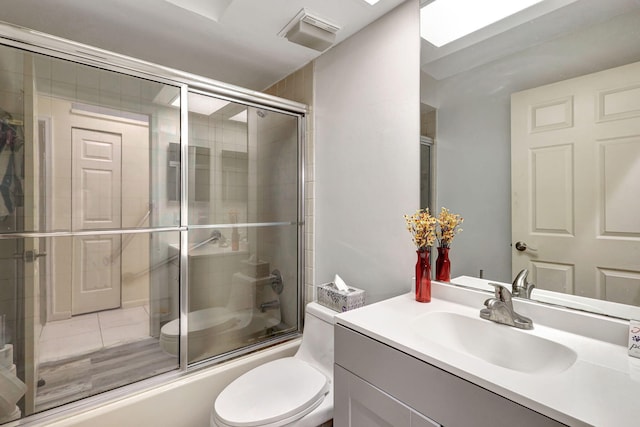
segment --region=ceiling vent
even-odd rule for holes
[[[341,28],[325,20],[312,15],[303,8],[280,32],[279,36],[287,38],[291,42],[319,51],[323,51],[330,47],[335,41],[336,34]]]

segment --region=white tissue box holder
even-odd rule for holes
[[[365,302],[365,291],[354,287],[349,287],[347,291],[339,290],[333,282],[332,282],[321,285],[318,289],[318,303],[335,311],[339,312],[343,312],[364,306]]]

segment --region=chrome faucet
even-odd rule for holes
[[[495,287],[495,297],[488,299],[484,302],[485,308],[480,310],[480,317],[484,319],[511,326],[523,329],[533,329],[533,324],[532,320],[515,312],[513,307],[512,296],[507,288],[499,284],[489,283]]]
[[[512,295],[516,297],[520,297],[530,299],[532,291],[535,287],[534,284],[527,281],[528,269],[522,269],[515,278],[512,284]]]

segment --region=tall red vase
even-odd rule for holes
[[[430,254],[429,250],[416,250],[418,256],[415,271],[415,278],[416,282],[415,295],[416,301],[426,303],[431,301],[431,277]]]
[[[449,258],[449,247],[438,247],[438,256],[436,260],[436,281],[449,282],[450,280],[451,265]]]

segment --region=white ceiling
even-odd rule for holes
[[[262,90],[311,61],[322,53],[290,42],[278,34],[302,8],[340,27],[336,39],[336,45],[405,1],[416,0],[381,0],[373,7],[362,0],[40,0],[1,0],[0,20],[115,52],[255,90]],[[519,25],[503,22],[486,28],[441,48],[435,48],[426,41],[421,41],[421,70],[437,80],[454,76],[543,43],[579,31],[581,26],[596,26],[615,17],[638,11],[640,0],[547,0],[532,10],[514,17]],[[609,42],[603,38],[598,42],[616,46],[628,52],[640,49],[640,44],[632,40],[623,46],[619,40]],[[586,49],[574,49],[570,55],[579,61],[578,54]],[[636,33],[631,22],[626,32]],[[423,4],[432,0],[419,0]]]
[[[290,42],[277,35],[302,8],[340,27],[336,37],[336,44],[352,35],[406,0],[381,0],[372,7],[363,0],[95,0],[3,0],[0,6],[0,20],[100,48],[255,90],[262,90],[311,61],[322,53]]]
[[[588,28],[610,23],[611,30],[603,31],[597,42],[600,46],[611,46],[610,50],[620,47],[620,42],[625,43],[626,52],[636,55],[640,52],[640,46],[635,35],[639,30],[633,22],[627,24],[627,28],[622,29],[614,18],[637,13],[640,8],[640,0],[545,0],[537,5],[473,33],[449,44],[438,48],[421,38],[421,70],[436,80],[442,80],[456,75],[508,57],[524,50],[583,31]],[[581,61],[592,60],[593,49],[576,44],[566,52],[577,64]],[[629,35],[628,40],[621,40],[619,31],[626,31]]]

